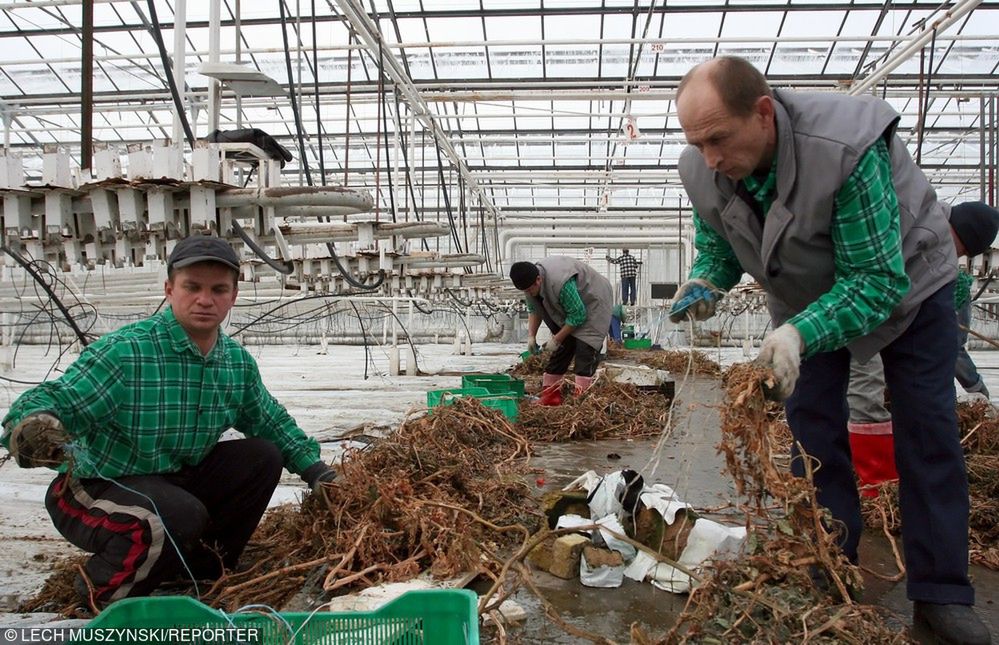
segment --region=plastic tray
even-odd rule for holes
[[[524,381],[517,379],[506,374],[477,374],[473,375],[467,375],[462,377],[462,388],[478,387],[484,388],[492,394],[509,394],[521,399],[525,393],[525,386]]]
[[[137,628],[222,630],[226,629],[255,630],[242,632],[246,642],[265,645],[346,645],[350,644],[381,645],[462,645],[479,643],[476,594],[468,590],[417,590],[408,592],[371,612],[284,612],[276,614],[246,613],[227,615],[186,596],[172,596],[124,599],[113,604],[88,624],[88,628]],[[149,643],[148,631],[116,632],[116,643]],[[234,631],[232,640],[219,640],[217,631],[210,636],[184,641],[199,643],[239,642]],[[79,642],[88,642],[84,636]]]

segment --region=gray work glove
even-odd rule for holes
[[[335,480],[336,474],[334,470],[328,465],[321,461],[317,461],[302,472],[301,478],[308,483],[309,487],[314,493],[319,491],[324,483],[329,483]]]
[[[768,398],[772,398],[778,401],[784,401],[793,393],[800,370],[800,356],[803,349],[801,335],[793,325],[785,323],[779,327],[765,338],[756,361],[765,367],[771,368],[777,381],[772,391],[768,393]]]
[[[554,353],[560,348],[561,344],[553,337],[546,342],[544,346],[543,351],[547,353]]]
[[[9,440],[9,451],[19,466],[23,468],[46,467],[57,467],[65,460],[64,447],[69,439],[61,421],[52,412],[39,412],[27,416],[11,430]]]
[[[695,278],[687,281],[680,286],[671,303],[669,314],[669,318],[672,322],[677,323],[689,317],[699,321],[708,319],[714,315],[719,292],[709,281]]]
[[[528,340],[528,351],[532,354],[536,354],[540,352],[536,337],[531,335]]]

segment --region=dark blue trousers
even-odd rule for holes
[[[967,476],[957,428],[954,381],[957,350],[957,322],[953,306],[954,287],[952,282],[925,300],[910,327],[881,351],[891,403],[896,465],[899,474],[903,543],[907,572],[907,594],[910,599],[943,604],[974,604],[974,591],[968,579],[968,521],[969,505]],[[785,407],[791,431],[818,468],[814,474],[819,502],[828,508],[843,531],[841,544],[847,556],[856,563],[862,521],[847,432],[848,410],[846,400],[850,355],[847,349],[817,354],[802,362],[799,380]],[[804,464],[795,447],[792,468],[794,475],[804,475]]]
[[[637,276],[621,277],[622,299],[622,305],[635,305],[637,296],[636,285]]]

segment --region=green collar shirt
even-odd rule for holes
[[[110,333],[91,344],[60,378],[45,382],[25,392],[16,400],[3,421],[5,431],[1,444],[7,445],[9,430],[29,414],[48,410],[60,418],[72,440],[70,448],[75,476],[82,478],[170,473],[201,462],[217,443],[223,432],[232,428],[248,436],[269,440],[281,450],[287,470],[299,474],[319,459],[319,443],[309,438],[263,385],[256,362],[243,347],[220,331],[214,348],[204,356],[177,321],[170,307],[158,314]]]
[[[853,339],[869,333],[887,319],[910,288],[902,251],[899,209],[893,183],[890,155],[882,138],[863,154],[856,167],[835,196],[835,211],[830,232],[834,245],[835,282],[832,288],[799,313],[788,320],[800,333],[805,347],[803,358],[843,347]],[[739,281],[743,271],[729,243],[701,219],[694,211],[696,257],[689,277],[705,279],[726,291]],[[747,190],[767,213],[775,196],[777,159],[765,178],[746,177],[743,181]],[[865,303],[879,303],[876,308]]]

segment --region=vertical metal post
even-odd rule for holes
[[[173,69],[175,83],[182,102],[174,116],[173,123],[173,143],[182,149],[185,136],[179,111],[186,109],[186,83],[185,79],[186,63],[186,0],[177,0],[175,7],[174,28],[174,48]],[[196,123],[191,123],[192,132],[196,127]]]
[[[979,169],[980,173],[980,201],[986,202],[986,105],[986,99],[985,95],[980,95],[980,115],[979,119],[980,129],[979,137],[980,159]]]
[[[416,124],[417,120],[408,104],[405,103],[408,116],[409,126],[409,149],[408,162],[406,171],[407,177],[407,183],[411,185],[415,183],[412,176],[412,170],[416,162],[415,158],[416,138]],[[409,201],[410,191],[406,191],[407,207],[406,221],[409,221],[409,214],[411,210],[414,215],[414,219],[419,219],[416,215],[416,211],[417,205],[415,201],[415,192],[413,192],[414,201],[410,206]],[[421,185],[421,194],[424,189]]]
[[[995,122],[996,118],[995,109],[995,104],[996,98],[993,94],[989,99],[988,122],[988,162],[989,166],[988,171],[988,197],[986,201],[990,205],[995,206],[996,201],[995,196],[996,184],[995,180],[996,164],[996,139]]]
[[[220,59],[221,20],[220,16],[221,6],[221,0],[210,0],[209,33],[209,63],[218,63]],[[218,79],[210,78],[209,85],[208,129],[211,133],[219,128],[220,114],[221,84]]]
[[[402,141],[401,142],[402,131],[398,107],[393,112],[393,170],[392,175],[395,179],[393,187],[394,196],[392,203],[395,210],[393,213],[393,221],[398,220],[398,210],[402,201],[405,190],[405,182],[400,179],[399,173]],[[394,105],[398,106],[399,102],[394,102]],[[385,109],[388,109],[388,104]]]
[[[4,151],[5,155],[9,155],[10,151],[11,126],[14,118],[14,111],[12,107],[0,100],[0,118],[2,118],[4,129]]]
[[[81,153],[80,166],[82,171],[88,171],[92,166],[93,152],[92,148],[93,136],[93,43],[94,16],[94,0],[84,0],[82,5],[83,19],[81,72]]]
[[[235,60],[236,64],[240,64],[242,60],[242,52],[241,43],[242,39],[241,30],[241,0],[235,0],[234,10],[235,44]],[[236,129],[242,128],[242,101],[240,93],[236,93]]]

